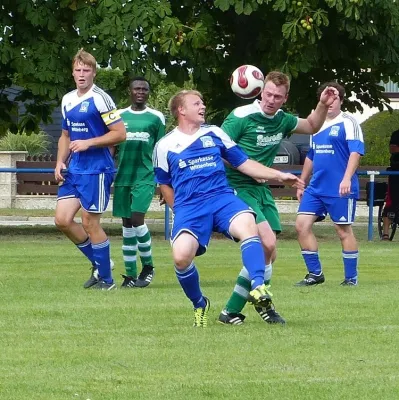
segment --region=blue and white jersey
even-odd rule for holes
[[[174,190],[174,212],[182,205],[197,204],[201,201],[227,193],[234,193],[227,181],[223,159],[227,160],[233,167],[237,167],[246,161],[248,157],[224,131],[216,126],[202,126],[194,135],[187,135],[176,128],[159,141],[154,150],[153,160],[156,180],[159,184],[171,185]]]
[[[342,180],[346,170],[350,154],[354,152],[364,155],[364,147],[363,134],[360,126],[356,120],[350,115],[342,111],[337,117],[332,120],[325,122],[319,132],[315,134],[311,137],[311,147],[307,157],[313,161],[313,175],[309,185],[306,190],[315,195],[331,197],[340,197],[339,192],[339,186]],[[358,198],[359,194],[359,184],[357,174],[353,174],[351,182],[351,195],[348,197]]]
[[[69,131],[70,141],[79,140],[84,140],[102,136],[109,131],[108,127],[121,119],[113,101],[109,95],[95,85],[93,85],[91,89],[82,96],[78,96],[77,89],[66,94],[62,100],[62,129]],[[70,173],[82,174],[115,173],[114,162],[108,147],[92,147],[87,150],[82,152],[72,153],[68,168]]]

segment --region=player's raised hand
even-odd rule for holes
[[[303,180],[296,176],[290,173],[282,173],[280,178],[282,182],[286,183],[285,184],[298,189],[304,189],[305,185],[305,183]]]
[[[69,147],[70,150],[75,153],[78,152],[86,151],[90,146],[90,144],[89,140],[74,140],[76,141],[71,141]]]
[[[329,107],[338,97],[339,99],[339,93],[337,89],[333,87],[327,86],[323,91],[320,96],[320,101],[324,106]]]

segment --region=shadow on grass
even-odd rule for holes
[[[0,237],[27,236],[50,236],[64,238],[64,235],[54,226],[45,226],[41,225],[27,226],[4,226],[0,226]],[[332,224],[324,223],[326,224],[316,224],[314,227],[314,232],[319,242],[330,241],[339,241],[338,237]],[[295,228],[291,223],[287,225],[283,224],[283,231],[278,236],[278,241],[285,240],[297,240],[297,236]],[[114,223],[112,224],[103,224],[103,227],[107,235],[111,237],[121,237],[122,231],[122,225]],[[153,238],[164,239],[164,223],[157,224],[147,224]],[[355,235],[359,241],[367,240],[367,226],[354,226],[353,229]],[[228,240],[224,235],[216,233],[212,235],[212,240]],[[374,241],[377,241],[378,235],[376,231],[374,233]]]
[[[40,235],[44,236],[49,235],[57,237],[64,238],[64,235],[54,226],[46,225],[42,225],[26,226],[20,225],[22,226],[0,226],[0,236],[18,236],[22,235],[27,236],[36,236]],[[113,236],[120,237],[122,234],[122,225],[116,224],[103,224],[104,230],[108,236]],[[164,238],[164,226],[161,224],[155,224],[150,226],[149,226],[152,236],[160,238]]]

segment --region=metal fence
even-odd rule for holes
[[[369,204],[368,227],[368,241],[373,241],[373,206],[374,202],[375,182],[375,177],[380,176],[399,175],[399,171],[375,171],[371,170],[369,171],[360,171],[356,173],[360,176],[365,175],[369,176],[370,187]],[[0,173],[53,173],[55,169],[43,168],[0,168]],[[170,239],[170,223],[171,213],[169,207],[165,205],[165,215],[164,219],[165,239],[168,240]],[[288,172],[296,175],[300,175],[302,171],[296,170],[286,170],[283,172]]]

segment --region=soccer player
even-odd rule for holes
[[[389,240],[390,236],[389,229],[396,212],[398,214],[399,202],[399,176],[395,175],[388,175],[388,190],[386,198],[386,203],[383,212],[383,233],[381,239],[384,240]],[[387,170],[394,171],[399,171],[399,129],[393,132],[390,139],[389,146],[389,151],[391,155],[390,160],[390,166]]]
[[[126,140],[118,145],[118,170],[114,184],[113,215],[122,218],[123,243],[122,250],[126,275],[122,275],[124,279],[121,288],[147,287],[151,282],[154,274],[151,246],[151,236],[144,219],[154,195],[155,184],[152,160],[152,156],[155,144],[165,133],[165,118],[162,113],[146,105],[150,91],[150,84],[144,77],[136,77],[130,80],[129,89],[131,106],[121,111],[121,116],[127,131]],[[137,275],[137,249],[140,257],[142,269],[138,277]]]
[[[319,97],[326,87],[335,87],[339,93],[339,97],[330,105],[325,122],[317,134],[313,135],[311,147],[304,164],[301,176],[307,182],[312,172],[313,174],[309,184],[304,191],[301,189],[297,191],[297,196],[300,202],[296,223],[296,228],[302,255],[308,271],[304,279],[295,285],[300,286],[310,286],[323,283],[325,279],[319,257],[317,240],[312,230],[313,225],[316,221],[324,218],[328,212],[341,242],[344,268],[344,279],[341,284],[345,286],[355,286],[358,282],[358,245],[352,229],[352,224],[355,218],[356,203],[359,193],[359,184],[356,172],[361,157],[364,153],[364,145],[361,127],[353,117],[340,110],[345,96],[344,87],[335,82],[327,82],[320,86],[317,93]]]
[[[100,223],[101,215],[106,209],[109,199],[111,186],[115,171],[113,158],[111,154],[110,147],[126,139],[126,130],[113,101],[106,93],[94,84],[94,79],[96,75],[96,59],[90,54],[82,49],[77,52],[72,62],[72,74],[76,84],[76,89],[65,95],[62,100],[62,132],[58,144],[57,162],[55,169],[55,177],[60,183],[55,214],[55,222],[57,226],[77,247],[89,260],[92,265],[92,275],[84,286],[104,290],[110,290],[116,288],[111,272],[110,249],[109,241]],[[82,224],[75,222],[74,217],[81,208]],[[67,166],[69,160],[68,171],[64,176],[63,171]],[[98,268],[98,275],[93,274]]]
[[[222,125],[222,129],[248,154],[249,158],[269,167],[272,165],[282,140],[290,136],[293,132],[305,134],[315,133],[322,126],[329,106],[339,95],[335,88],[327,88],[321,96],[316,108],[305,120],[284,112],[281,108],[287,100],[290,84],[288,76],[278,71],[272,71],[266,77],[260,101],[256,100],[251,104],[239,107],[232,111]],[[276,235],[282,231],[278,212],[269,186],[256,181],[236,169],[227,168],[227,174],[229,183],[234,189],[239,197],[247,203],[256,213],[256,221],[263,246],[266,260],[265,275],[265,284],[269,286],[272,275],[272,264],[276,258]],[[232,294],[219,318],[220,323],[239,325],[243,323],[245,317],[241,312],[245,306],[250,288],[250,282],[247,269],[243,268],[238,277]],[[280,323],[284,325],[285,321],[276,311],[271,301],[267,308],[256,306],[256,310],[263,320],[268,323]]]
[[[217,126],[200,126],[204,124],[205,108],[202,96],[198,91],[189,90],[180,92],[170,99],[169,106],[172,115],[177,119],[178,126],[158,142],[154,151],[155,175],[166,203],[173,209],[174,217],[171,239],[176,276],[186,295],[191,301],[194,307],[194,326],[206,327],[210,302],[202,293],[199,283],[199,275],[194,263],[194,257],[203,254],[206,250],[213,230],[237,241],[241,241],[241,250],[243,263],[248,272],[250,282],[249,301],[257,305],[267,305],[271,299],[264,283],[265,260],[253,212],[244,202],[235,195],[227,182],[223,159],[227,160],[232,166],[256,179],[276,179],[299,188],[303,187],[303,182],[295,176],[266,167],[252,160]]]

